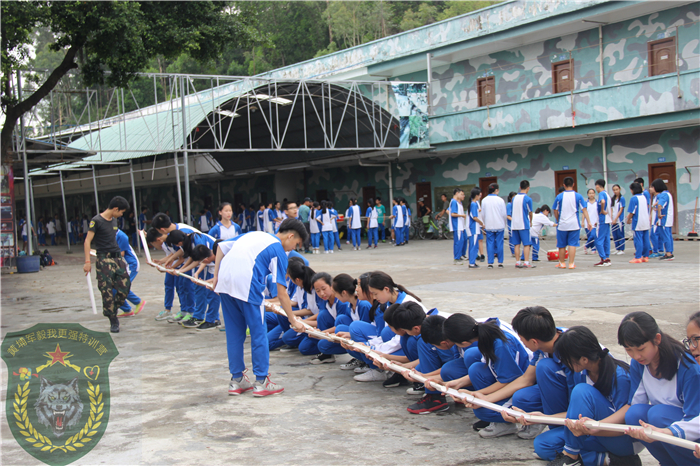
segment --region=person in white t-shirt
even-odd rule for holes
[[[50,235],[51,241],[51,245],[57,245],[56,240],[56,231],[55,224],[53,219],[49,219],[49,221],[46,225],[48,234]]]
[[[486,236],[487,250],[488,268],[493,269],[494,257],[498,257],[499,268],[503,268],[504,252],[503,253],[504,234],[507,223],[507,214],[506,205],[503,199],[498,196],[499,192],[499,186],[495,183],[489,184],[488,195],[481,201],[481,212]]]
[[[584,250],[584,254],[595,254],[596,251],[595,244],[597,234],[598,220],[598,206],[596,197],[596,193],[594,189],[588,189],[587,193],[588,199],[586,209],[588,213],[588,217],[592,223],[586,223],[584,227],[586,232],[587,238]]]
[[[551,213],[551,208],[545,204],[538,208],[534,213],[530,229],[532,248],[532,261],[539,261],[539,245],[540,241],[539,237],[544,226],[550,227],[554,227],[558,226],[548,218]]]
[[[569,259],[569,269],[575,269],[575,259],[576,249],[580,244],[580,229],[579,212],[581,212],[588,223],[592,224],[586,209],[586,204],[582,195],[573,190],[574,182],[573,177],[566,177],[564,180],[564,186],[565,190],[557,195],[553,208],[553,212],[558,223],[557,230],[557,246],[559,250],[559,262],[556,267],[559,268],[566,268],[566,251],[568,247]]]

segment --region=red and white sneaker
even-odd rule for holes
[[[281,393],[285,390],[281,385],[273,383],[268,375],[264,381],[256,381],[253,386],[253,396],[258,397],[262,397]]]
[[[605,262],[606,261],[602,260],[599,262],[594,264],[594,267],[601,267],[605,266]]]
[[[255,389],[253,385],[249,380],[245,371],[242,376],[241,381],[237,381],[232,378],[229,385],[228,395],[241,395],[247,391]]]

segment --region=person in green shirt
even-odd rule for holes
[[[310,245],[309,238],[310,236],[310,231],[309,218],[311,210],[310,208],[311,204],[311,199],[307,197],[304,200],[303,204],[299,207],[298,212],[299,219],[301,220],[309,234],[309,236],[304,242],[305,253],[312,253],[309,249]]]
[[[382,198],[378,197],[375,199],[375,203],[378,215],[378,223],[379,233],[381,237],[382,242],[385,243],[386,241],[385,236],[386,238],[385,230],[384,221],[386,209],[381,203],[381,199]]]

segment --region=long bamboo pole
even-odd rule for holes
[[[419,382],[430,385],[436,390],[475,405],[495,411],[508,414],[516,418],[524,417],[526,421],[539,424],[558,425],[565,425],[565,419],[555,417],[534,415],[514,410],[477,398],[472,395],[449,388],[430,380],[422,375],[398,365],[377,354],[367,346],[339,336],[318,331],[309,325],[301,321],[304,326],[304,332],[314,337],[343,344],[352,348],[356,351],[360,352],[392,371],[402,374],[407,374],[413,379]],[[633,426],[621,424],[603,423],[599,421],[589,420],[583,424],[590,429],[596,429],[617,432],[624,432],[628,429],[641,429],[650,438],[694,451],[699,444],[688,440],[653,431],[650,427]],[[266,307],[276,314],[287,316],[279,306],[269,303],[265,303]]]

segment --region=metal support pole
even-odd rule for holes
[[[33,189],[33,181],[29,177],[29,194],[31,209],[31,222],[32,226],[37,224],[36,210],[35,205],[35,201]],[[31,232],[28,230],[28,238],[31,245],[32,239]],[[37,243],[37,249],[38,247],[38,241]]]
[[[427,97],[428,111],[428,115],[432,115],[431,89],[432,71],[431,60],[432,56],[430,52],[426,54],[427,66]]]
[[[221,206],[222,202],[221,189],[221,182],[219,179],[217,182],[218,201],[218,205]],[[233,210],[235,211],[236,206],[235,205]],[[217,211],[218,213],[218,209],[217,207]]]
[[[606,138],[604,135],[602,138],[602,147],[603,169],[603,178],[606,184],[606,189],[608,189],[608,179],[607,156],[607,149]]]
[[[65,229],[67,242],[67,246],[68,248],[66,252],[69,254],[72,253],[71,248],[70,239],[70,235],[68,229],[69,221],[67,213],[66,201],[65,196],[63,181],[62,171],[59,171],[59,176],[61,191],[63,207]]]
[[[30,194],[32,191],[30,184],[31,183],[28,169],[28,165],[26,149],[26,144],[24,120],[24,114],[20,118],[20,137],[22,145],[23,157],[24,184],[25,188],[25,206],[27,227],[28,249],[27,251],[28,255],[32,255],[33,251],[32,242],[32,233],[31,229],[33,226],[31,218],[32,209],[31,208]],[[19,101],[22,101],[22,82],[21,71],[17,70],[17,89]]]
[[[388,165],[388,170],[389,190],[389,204],[390,206],[393,199],[393,189],[392,170],[392,166],[391,161]]]
[[[94,192],[96,204],[96,214],[100,214],[99,205],[99,200],[98,195],[96,177],[94,164],[92,167],[92,173]]]
[[[185,102],[185,98],[184,77],[180,77],[181,105],[183,132],[183,148],[185,187],[185,208],[187,219],[182,223],[189,224],[191,217],[190,192],[189,185],[189,171],[188,162],[187,139],[188,135]]]
[[[137,230],[138,228],[138,223],[139,217],[137,205],[136,196],[135,186],[133,174],[133,165],[132,160],[129,161],[130,169],[130,176],[132,195],[132,201],[135,218],[135,222],[137,223]],[[140,245],[141,241],[137,239],[136,241],[139,255],[141,251]]]
[[[599,66],[600,78],[600,86],[603,86],[605,81],[604,72],[604,53],[603,38],[602,25],[598,25],[599,43],[599,54],[600,62]]]
[[[176,183],[178,200],[179,216],[180,222],[185,223],[184,220],[183,208],[181,188],[181,183],[179,171],[179,164],[178,160],[177,153],[174,153],[174,158],[176,178]]]

